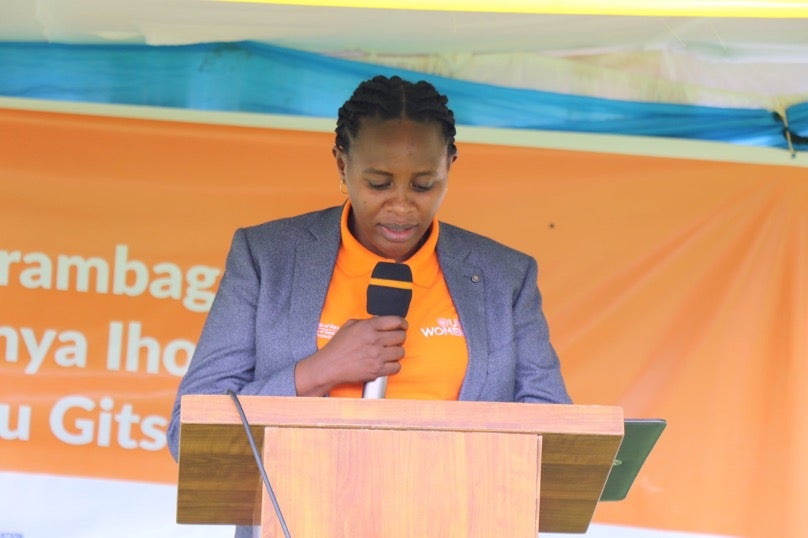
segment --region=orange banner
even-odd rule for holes
[[[755,537],[808,535],[801,508],[808,503],[807,423],[808,330],[808,169],[462,143],[441,219],[484,233],[537,257],[546,312],[572,398],[578,403],[621,404],[627,417],[663,417],[669,425],[625,502],[602,503],[595,515],[598,522]],[[0,112],[0,320],[0,470],[173,483],[177,470],[165,447],[165,428],[179,377],[184,372],[217,284],[234,228],[342,202],[331,153],[333,134],[6,110]]]

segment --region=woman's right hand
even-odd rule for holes
[[[298,396],[322,396],[328,393],[334,386],[345,383],[362,383],[384,376],[393,375],[400,371],[401,366],[399,362],[404,356],[403,344],[405,340],[408,323],[404,318],[397,316],[378,316],[360,320],[352,319],[345,322],[326,345],[314,354],[300,361],[295,368],[295,382]]]

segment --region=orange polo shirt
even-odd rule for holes
[[[413,294],[407,317],[409,325],[404,346],[405,353],[399,373],[388,377],[386,398],[457,400],[468,362],[468,353],[465,338],[439,264],[435,248],[439,234],[439,223],[435,218],[425,243],[406,263],[410,266],[413,276]],[[319,324],[317,338],[318,348],[323,348],[346,320],[368,318],[366,299],[371,272],[379,261],[390,261],[368,250],[355,239],[347,227],[350,203],[346,203],[341,220],[341,244]],[[363,384],[345,384],[333,388],[330,392],[331,397],[362,397]]]

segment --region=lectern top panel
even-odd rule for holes
[[[587,530],[623,437],[624,421],[620,407],[555,404],[531,404],[506,402],[431,401],[409,400],[241,396],[240,400],[257,443],[262,446],[268,429],[308,430],[325,428],[375,430],[387,432],[443,432],[535,435],[541,449],[539,531],[581,533]],[[256,504],[261,498],[261,481],[237,410],[228,396],[187,395],[182,398],[177,516],[180,523],[194,523],[250,525],[255,523]]]

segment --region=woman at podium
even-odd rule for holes
[[[339,110],[333,153],[339,188],[347,197],[342,205],[236,230],[223,276],[186,376],[181,380],[168,431],[169,449],[178,457],[180,397],[185,394],[224,394],[229,390],[245,395],[363,397],[372,382],[387,381],[378,397],[397,398],[563,403],[570,402],[542,310],[535,259],[493,240],[438,220],[437,215],[448,189],[450,172],[458,156],[454,116],[447,99],[428,83],[378,76],[362,82]],[[502,188],[498,177],[491,177],[490,189]]]

